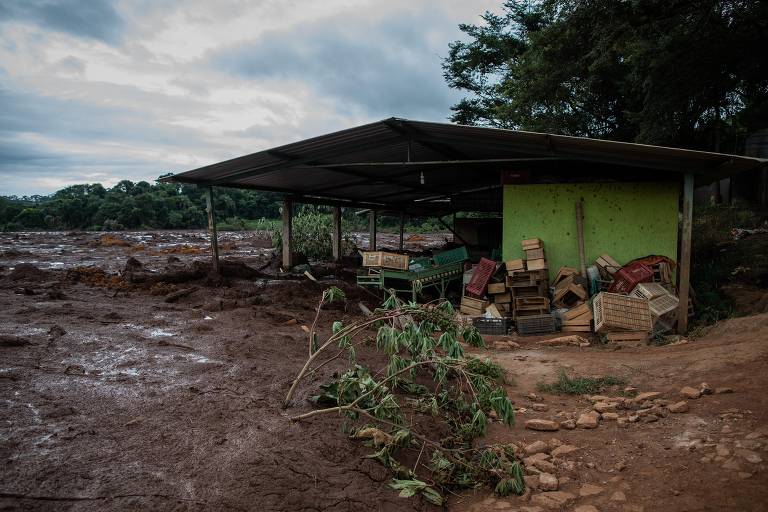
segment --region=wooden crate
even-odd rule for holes
[[[409,256],[401,254],[384,252],[385,251],[368,251],[363,253],[363,266],[368,267],[374,267],[389,268],[399,270],[409,270]]]
[[[546,258],[545,257],[544,250],[543,248],[536,248],[538,249],[533,249],[525,250],[527,260],[542,259]]]
[[[625,342],[636,342],[647,343],[649,337],[648,332],[642,331],[618,331],[616,332],[609,332],[606,336],[608,341],[616,343]]]
[[[564,286],[557,289],[553,296],[553,302],[557,305],[565,307],[574,307],[582,301],[587,299],[588,295],[583,286],[570,282],[567,287]]]
[[[578,273],[576,269],[569,267],[561,267],[556,275],[552,284],[556,287],[561,282],[570,276],[572,276]]]
[[[466,296],[462,298],[460,308],[460,312],[468,315],[477,316],[484,314],[486,308],[488,304],[485,300],[479,299],[474,298]]]
[[[586,314],[588,314],[591,318],[592,312],[588,304],[584,303],[565,312],[562,316],[564,320],[570,320]]]
[[[647,300],[613,293],[601,292],[595,298],[593,303],[595,327],[596,332],[603,333],[617,330],[650,332],[653,326],[651,313]]]
[[[532,239],[526,239],[522,240],[521,245],[523,250],[538,249],[543,247],[542,241],[536,237]]]
[[[611,276],[622,267],[617,261],[607,254],[602,254],[604,255],[599,256],[595,262],[599,269],[603,271],[607,274]]]
[[[514,306],[515,310],[545,309],[549,309],[550,304],[549,299],[545,297],[536,296],[534,297],[516,297],[514,300]]]
[[[501,294],[507,292],[506,283],[489,283],[487,288],[488,294]]]
[[[527,259],[526,264],[528,270],[543,270],[548,268],[546,261],[543,257],[539,259]]]
[[[505,292],[507,293],[493,295],[493,302],[497,304],[508,304],[512,302],[511,292]]]
[[[517,259],[513,260],[505,261],[505,267],[508,273],[510,274],[516,271],[522,271],[526,270],[525,264],[525,260],[521,259]]]

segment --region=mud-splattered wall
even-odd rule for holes
[[[677,250],[679,185],[675,183],[577,183],[569,184],[505,185],[504,191],[503,256],[505,260],[523,257],[520,244],[521,239],[538,238],[543,240],[551,277],[564,265],[578,268],[579,264],[575,209],[576,200],[582,199],[584,204],[584,234],[587,265],[591,265],[600,254],[607,253],[621,263],[650,254],[664,255],[676,260]]]

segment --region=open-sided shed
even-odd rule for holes
[[[688,304],[693,187],[762,166],[766,160],[741,156],[549,134],[390,118],[220,162],[166,178],[170,181],[281,192],[285,198],[283,213],[283,266],[291,266],[291,204],[298,202],[335,206],[334,256],[340,255],[340,206],[370,208],[374,232],[376,210],[413,215],[439,215],[460,211],[494,211],[503,213],[503,254],[505,258],[517,257],[517,241],[535,236],[545,240],[553,268],[578,262],[574,202],[582,202],[585,220],[584,239],[586,256],[591,259],[606,251],[623,260],[654,253],[677,259],[680,307]],[[679,329],[686,330],[687,315],[681,313]],[[209,206],[210,227],[215,230],[213,211]]]

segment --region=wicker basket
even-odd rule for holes
[[[602,292],[596,296],[593,303],[595,331],[599,333],[617,330],[640,331],[650,332],[652,328],[652,317],[647,300],[618,294]]]

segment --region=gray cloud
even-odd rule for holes
[[[303,82],[323,97],[335,99],[337,111],[356,110],[374,117],[400,116],[444,120],[447,116],[449,107],[457,98],[442,80],[440,56],[435,53],[424,27],[444,24],[451,28],[453,22],[440,20],[440,11],[425,8],[415,15],[400,17],[390,16],[372,24],[362,20],[327,20],[288,31],[271,31],[248,43],[218,50],[207,57],[209,65],[234,75],[256,79],[294,80]]]
[[[94,39],[113,44],[119,41],[123,25],[123,21],[110,0],[3,0],[0,4],[0,20],[11,21],[15,20],[34,23],[44,28],[66,33],[76,36]]]

